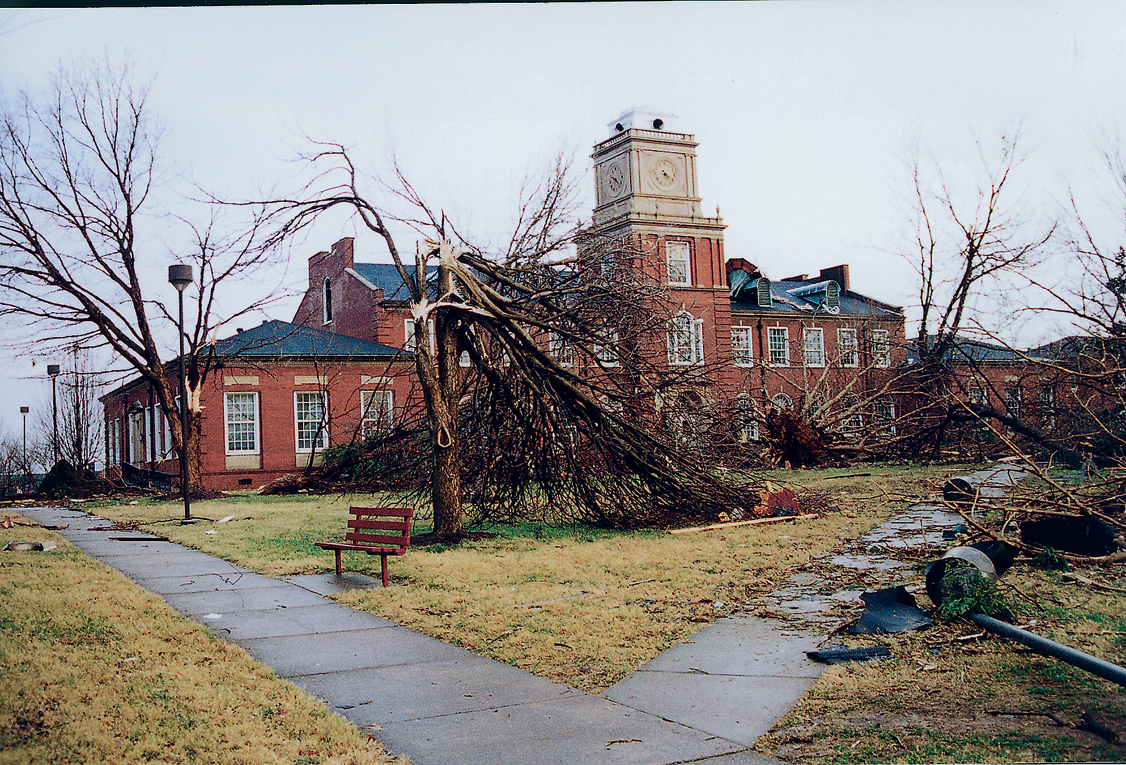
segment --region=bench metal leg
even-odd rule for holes
[[[334,550],[335,554],[335,562],[336,574],[338,577],[342,575],[341,550]]]
[[[388,556],[384,553],[381,557],[382,584],[385,588],[389,586],[388,565]]]

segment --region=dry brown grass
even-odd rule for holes
[[[0,548],[8,541],[56,541],[58,549],[48,552],[0,552],[0,763],[125,764],[142,762],[351,765],[402,762],[387,755],[382,746],[233,646],[210,636],[205,630],[174,613],[166,604],[49,532],[18,525],[10,530],[0,528]]]
[[[456,548],[414,548],[392,563],[392,580],[401,587],[342,595],[343,602],[386,616],[406,626],[568,685],[592,692],[601,691],[715,618],[738,610],[815,556],[832,550],[968,468],[945,466],[877,466],[848,470],[779,472],[776,481],[829,495],[840,510],[816,519],[674,536],[659,532],[610,533],[592,529],[548,529],[532,526],[502,530],[499,539],[465,543]],[[314,547],[312,541],[342,537],[347,500],[339,498],[242,498],[197,504],[196,513],[217,519],[235,514],[229,523],[188,526],[153,522],[178,516],[177,505],[121,505],[98,508],[97,512],[117,520],[144,521],[154,531],[257,571],[279,575],[331,570],[331,556]],[[345,554],[347,569],[374,574],[380,562],[363,554]],[[351,498],[352,504],[379,503],[379,497]]]
[[[830,667],[800,703],[755,745],[760,751],[799,765],[852,762],[994,762],[1053,761],[1126,762],[1126,690],[1056,660],[1040,656],[1019,645],[987,634],[968,621],[952,619],[926,631],[853,639],[853,646],[886,645],[894,656],[893,660]],[[1017,607],[1019,623],[1035,622],[1035,632],[1118,664],[1126,662],[1126,618],[1120,594],[1066,583],[1059,572],[1040,571],[1021,561],[1004,577],[1001,592]],[[1120,735],[1116,745],[1079,726],[1084,712]],[[1086,572],[1088,577],[1109,586],[1126,586],[1126,573],[1120,568]],[[921,584],[921,571],[905,584]]]

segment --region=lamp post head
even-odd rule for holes
[[[60,372],[60,365],[54,364],[48,364],[47,367],[47,374],[53,378],[57,376]]]
[[[193,269],[191,265],[183,264],[177,264],[168,266],[168,280],[181,294],[187,286],[193,282]]]
[[[26,415],[31,409],[27,406],[21,406],[20,409],[21,414],[22,414]]]

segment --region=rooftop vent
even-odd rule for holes
[[[830,313],[838,313],[840,309],[839,293],[840,289],[836,281],[829,280],[788,290],[788,294],[816,303]]]

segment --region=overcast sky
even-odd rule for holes
[[[20,90],[41,91],[55,65],[86,55],[129,58],[137,75],[153,78],[151,102],[170,130],[165,156],[180,170],[218,192],[242,196],[287,179],[302,135],[345,142],[374,157],[393,150],[418,186],[480,240],[503,238],[521,181],[562,148],[575,152],[593,202],[589,148],[609,135],[607,125],[625,109],[642,105],[669,112],[699,141],[699,185],[706,212],[719,206],[726,225],[726,256],[747,258],[776,278],[848,262],[855,290],[897,305],[912,303],[912,269],[892,253],[904,223],[896,201],[905,189],[904,157],[920,143],[945,162],[961,162],[977,137],[988,144],[1020,124],[1031,178],[1029,206],[1045,206],[1069,184],[1093,198],[1104,192],[1096,174],[1095,137],[1126,128],[1126,2],[877,2],[659,3],[130,9],[0,10],[0,86],[8,97]],[[41,366],[21,357],[8,366],[0,425],[18,431],[18,405],[42,401]],[[304,281],[304,258],[356,229],[331,220],[295,256],[292,281]],[[359,260],[386,260],[374,239],[359,237]],[[272,318],[291,319],[296,298],[274,308]]]

